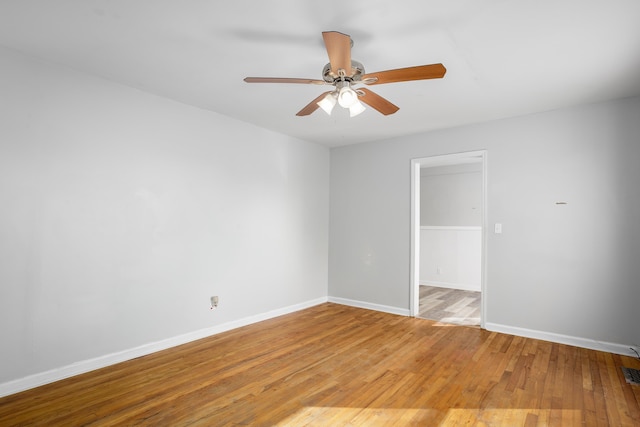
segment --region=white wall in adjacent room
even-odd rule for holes
[[[420,250],[419,283],[423,285],[465,290],[480,292],[481,288],[482,231],[480,227],[433,227],[423,226],[420,231]]]
[[[0,54],[0,339],[0,383],[10,381],[280,309],[326,299],[327,284],[329,149],[297,140],[221,116],[3,50]],[[218,310],[210,310],[209,298],[216,294],[220,299]]]
[[[640,119],[640,98],[636,97],[393,139],[331,149],[329,296],[408,310],[410,299],[410,159],[487,149],[487,212],[489,224],[502,223],[503,234],[487,233],[486,321],[491,327],[521,331],[539,331],[550,337],[576,337],[580,342],[615,343],[622,349],[640,341],[640,312],[636,309],[640,296],[640,193],[636,184],[640,181]]]
[[[476,291],[481,291],[482,219],[482,163],[466,163],[455,165],[425,167],[421,169],[420,184],[420,250],[419,283],[425,285]]]

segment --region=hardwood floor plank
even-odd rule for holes
[[[640,425],[640,391],[625,382],[620,365],[640,369],[640,360],[461,326],[445,326],[435,322],[327,303],[302,311],[255,324],[0,399],[0,425],[68,426],[73,425],[168,425],[175,426],[246,425],[269,426],[286,425],[368,425],[606,425],[627,426]]]

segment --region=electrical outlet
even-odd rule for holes
[[[440,275],[441,273],[441,268],[439,267],[437,267],[436,272],[436,274]]]
[[[216,309],[219,303],[219,297],[217,296],[212,296],[210,299],[211,305],[211,309]]]

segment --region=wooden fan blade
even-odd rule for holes
[[[298,78],[282,78],[260,77],[247,77],[243,80],[248,83],[285,83],[308,84],[314,84],[321,85],[328,84],[323,80],[310,79]]]
[[[398,107],[384,98],[365,88],[360,88],[356,91],[365,93],[359,96],[359,100],[370,106],[378,111],[384,115],[389,115],[394,113],[398,111],[400,107]]]
[[[436,64],[417,66],[377,72],[366,74],[362,76],[362,82],[369,85],[417,80],[441,78],[445,75],[446,69],[441,63]]]
[[[331,91],[327,91],[320,95],[312,101],[296,114],[298,116],[305,116],[309,115],[319,108],[318,104],[317,103],[324,98],[327,94],[331,93]]]
[[[332,31],[322,33],[325,45],[331,66],[331,70],[334,74],[339,75],[339,70],[342,69],[347,77],[351,75],[351,40],[350,36],[339,32]]]

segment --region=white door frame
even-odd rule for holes
[[[486,309],[488,295],[487,291],[486,270],[487,214],[487,150],[448,154],[414,159],[411,160],[411,227],[410,292],[411,316],[416,317],[419,313],[419,280],[420,240],[419,236],[420,230],[420,168],[460,164],[480,159],[482,166],[482,196],[481,219],[482,228],[481,261],[481,328],[485,329]]]

